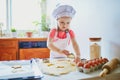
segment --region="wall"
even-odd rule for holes
[[[120,27],[120,4],[120,0],[77,0],[73,1],[74,5],[72,5],[76,8],[77,14],[75,16],[71,25],[71,27],[75,32],[77,39],[77,41],[80,47],[81,53],[81,57],[84,58],[89,58],[89,47],[90,43],[89,41],[89,37],[102,37],[101,46],[101,55],[104,57],[108,57],[106,58],[110,59],[114,57],[120,58],[120,31],[119,33]],[[71,52],[73,52],[72,48],[70,46]]]

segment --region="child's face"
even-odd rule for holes
[[[73,18],[67,17],[62,17],[58,19],[57,18],[57,23],[60,30],[64,31],[68,29],[69,29],[70,23],[72,19]]]

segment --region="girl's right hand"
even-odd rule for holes
[[[61,53],[66,55],[66,56],[70,55],[69,51],[67,50],[61,50],[60,54]]]

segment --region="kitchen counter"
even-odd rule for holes
[[[27,37],[15,37],[17,38],[9,37],[0,37],[0,40],[6,40],[4,39],[8,40],[12,40],[10,39],[17,40],[47,40],[47,38],[43,37],[29,37],[31,38]]]
[[[30,60],[18,60],[16,61],[0,61],[0,80],[2,79],[6,79],[12,77],[23,77],[30,76],[34,76],[34,73],[32,69],[31,68]],[[98,77],[99,73],[103,70],[97,70],[93,72],[91,72],[87,74],[77,71],[72,72],[67,74],[56,76],[49,75],[43,74],[42,73],[42,77],[43,75],[42,80],[93,80],[93,79],[88,79],[90,78],[97,77],[97,79],[94,79],[95,80],[102,80],[100,79],[102,78]],[[22,64],[23,65],[22,70],[24,70],[24,72],[21,71],[20,73],[11,73],[12,68],[10,67],[14,64],[16,64],[17,63]],[[111,76],[112,74],[119,73],[120,75],[120,66],[118,66],[118,68],[113,71],[109,74],[106,76]],[[120,80],[120,78],[119,76],[118,79],[115,80]],[[33,68],[36,69],[38,68]],[[36,71],[38,71],[37,69]],[[103,78],[101,79],[103,80]],[[107,80],[106,78],[105,80]],[[109,78],[108,80],[110,80]]]
[[[61,75],[61,76],[50,76],[50,75],[44,75],[44,76],[42,80],[103,80],[105,77],[99,77],[99,74],[102,70],[97,70],[93,72],[90,72],[91,73],[85,74],[86,73],[78,72],[79,71],[71,72],[72,73],[66,74],[66,75]],[[118,73],[118,74],[120,74],[120,66],[116,69],[115,70],[106,76],[107,77],[107,76],[111,76],[111,75]],[[120,76],[119,76],[119,79],[116,80],[120,80]],[[90,78],[95,78],[95,79],[90,79]],[[111,79],[107,79],[107,80],[111,80]],[[105,80],[106,80],[106,79]],[[115,79],[114,80],[115,80]]]

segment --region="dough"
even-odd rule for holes
[[[14,65],[13,64],[12,68],[17,69],[18,68],[22,68],[22,66],[20,65],[16,65],[18,64]]]
[[[58,75],[67,74],[68,73],[76,70],[76,64],[70,60],[62,60],[57,59],[53,60],[48,63],[42,63],[42,72],[46,74],[53,75]]]
[[[66,57],[71,58],[75,59],[73,58],[75,58],[74,54],[71,54]]]

